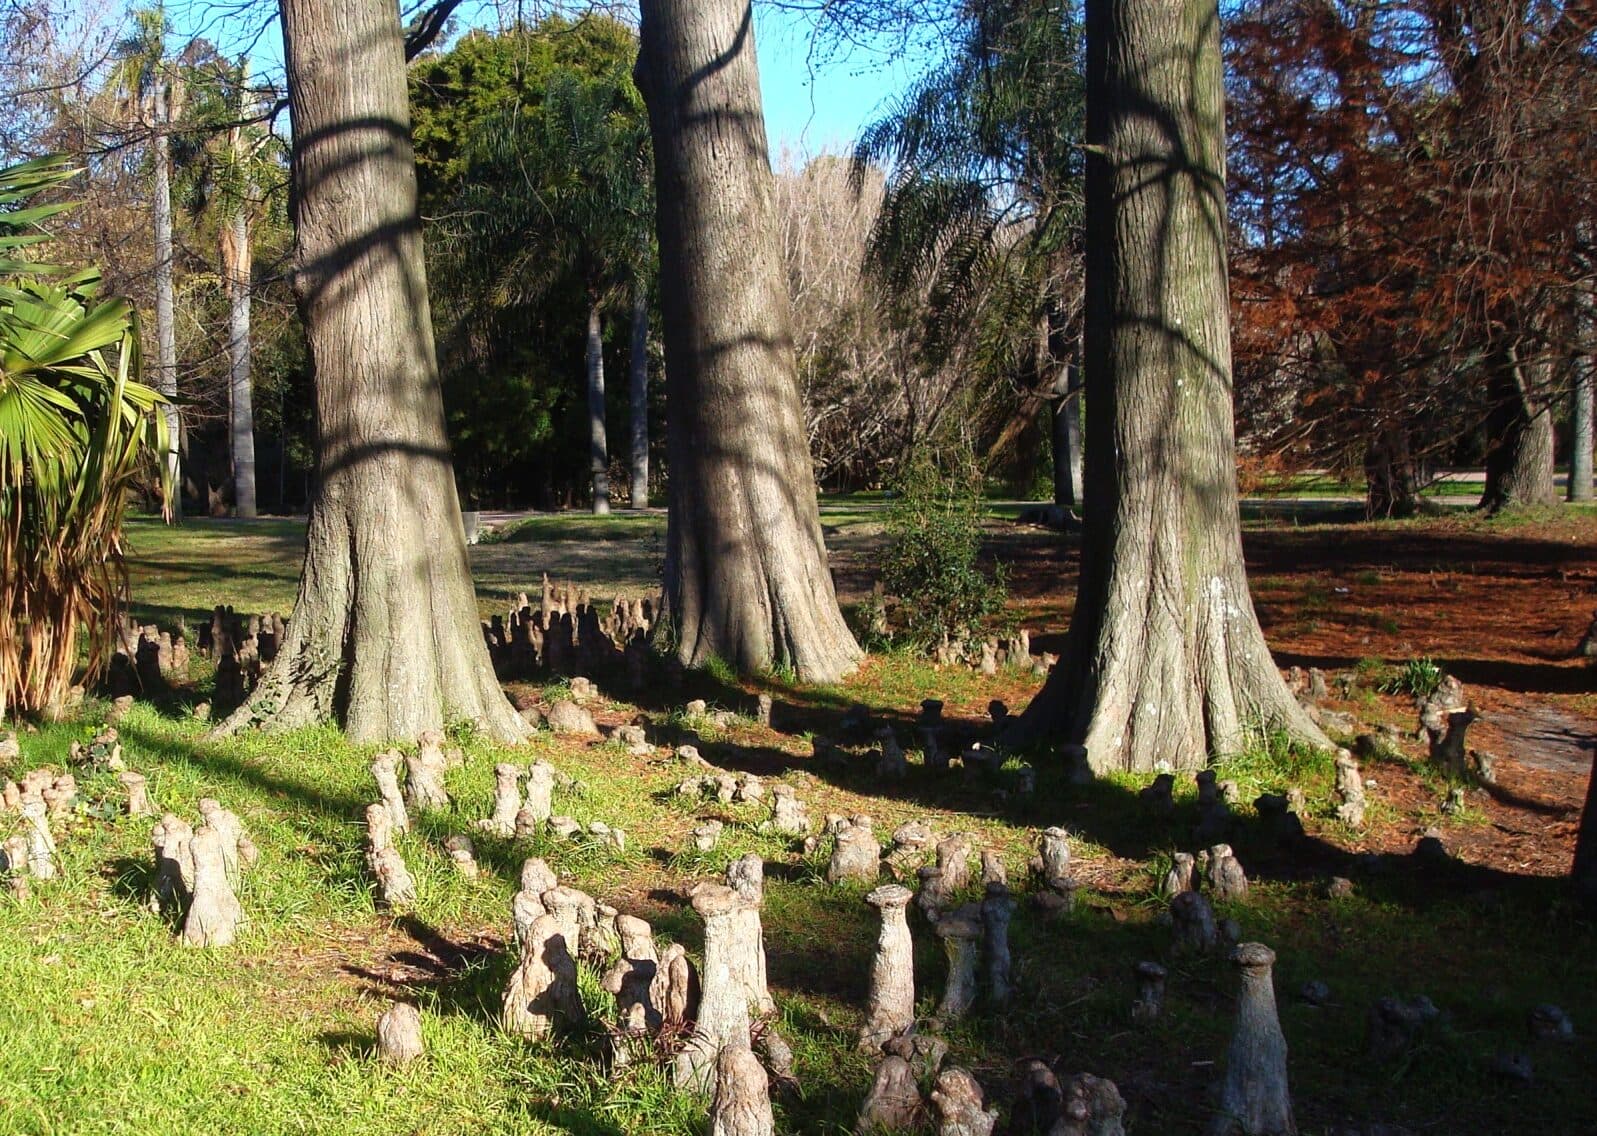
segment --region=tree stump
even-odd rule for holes
[[[1166,968],[1155,962],[1143,961],[1136,964],[1135,973],[1138,985],[1138,992],[1132,1007],[1132,1019],[1139,1022],[1150,1022],[1156,1020],[1162,1012],[1167,974]]]
[[[238,929],[244,922],[244,914],[229,882],[225,862],[223,834],[205,824],[195,831],[187,846],[187,853],[192,866],[192,897],[183,931],[183,940],[187,945],[203,947],[222,947],[233,944]]]
[[[878,1051],[889,1039],[912,1027],[915,1018],[913,956],[913,942],[906,916],[906,909],[914,894],[901,885],[887,885],[874,890],[865,898],[880,913],[880,927],[876,951],[872,961],[865,1023],[859,1039],[859,1048]]]
[[[942,871],[942,887],[947,895],[955,894],[967,888],[971,882],[970,860],[973,850],[971,838],[965,834],[953,834],[938,842],[936,846],[937,866]]]
[[[53,879],[57,874],[57,849],[48,825],[48,808],[43,798],[36,794],[28,793],[21,798],[19,808],[23,822],[23,834],[27,841],[27,861],[29,874],[38,879]]]
[[[517,813],[521,810],[520,767],[513,763],[496,763],[494,806],[490,817],[481,820],[477,823],[481,830],[507,838],[515,836]]]
[[[395,1003],[379,1017],[376,1029],[378,1057],[383,1061],[394,1064],[406,1064],[423,1057],[424,1051],[420,1014],[416,1006],[406,1003]]]
[[[405,761],[407,766],[406,799],[409,806],[419,812],[447,810],[451,803],[444,784],[447,761],[442,746],[444,737],[439,731],[426,731],[420,737],[416,754],[406,754]]]
[[[394,827],[391,807],[378,803],[368,806],[366,813],[367,829],[367,863],[377,885],[377,897],[380,905],[396,910],[408,907],[416,901],[415,884],[401,855],[392,842]]]
[[[376,781],[383,804],[389,812],[394,832],[407,832],[410,826],[408,812],[401,794],[397,774],[399,756],[396,751],[390,750],[380,754],[374,759],[370,768]]]
[[[1287,1046],[1278,1021],[1271,971],[1276,954],[1261,943],[1244,943],[1235,948],[1230,959],[1241,969],[1242,981],[1235,1028],[1228,1052],[1226,1074],[1221,1086],[1218,1112],[1209,1130],[1211,1136],[1295,1136],[1296,1130],[1287,1081]]]
[[[156,811],[148,796],[146,776],[133,771],[122,771],[117,778],[127,791],[126,813],[131,816],[155,815]]]
[[[938,1136],[991,1136],[999,1114],[997,1110],[984,1110],[982,1088],[972,1075],[963,1069],[951,1068],[940,1073],[931,1097],[938,1119]]]
[[[772,814],[770,824],[773,831],[790,836],[805,836],[810,830],[810,821],[802,801],[798,799],[792,786],[781,783],[772,786]]]
[[[901,1057],[889,1054],[877,1067],[872,1086],[861,1107],[855,1130],[859,1136],[873,1136],[880,1133],[906,1133],[916,1131],[924,1114],[924,1104],[909,1063]]]
[[[501,1023],[507,1031],[533,1039],[546,1038],[558,1024],[576,1025],[584,1019],[584,1011],[578,991],[576,967],[568,940],[558,918],[545,914],[534,921],[523,944],[520,963],[512,976],[503,1000]]]
[[[1216,950],[1221,941],[1212,906],[1206,897],[1195,891],[1187,890],[1174,896],[1170,904],[1173,933],[1173,949],[1179,952],[1206,954]]]
[[[977,966],[979,959],[978,945],[982,932],[981,926],[971,920],[954,915],[939,919],[935,925],[936,934],[941,938],[948,961],[948,976],[944,995],[938,1009],[939,1016],[948,1019],[958,1019],[968,1011],[974,1002],[977,989]]]
[[[1054,881],[1069,879],[1071,858],[1067,830],[1056,826],[1045,829],[1039,836],[1038,853],[1031,864],[1039,879],[1051,887]]]
[[[1126,1104],[1114,1083],[1108,1079],[1082,1073],[1071,1078],[1063,1088],[1062,1117],[1048,1136],[1125,1136],[1123,1121]]]
[[[758,903],[733,888],[705,882],[694,889],[693,906],[705,922],[704,957],[701,992],[694,1033],[674,1062],[674,1076],[678,1087],[704,1093],[712,1089],[713,1071],[721,1051],[729,1045],[749,1047],[750,1003],[756,1001],[756,990],[763,985],[763,950],[749,938],[750,925],[745,916],[749,910],[758,911]]]
[[[1205,883],[1215,900],[1221,902],[1232,902],[1247,898],[1248,884],[1245,873],[1228,844],[1217,844],[1200,856],[1205,872]]]
[[[192,862],[188,855],[187,846],[193,835],[191,827],[179,817],[168,813],[153,828],[151,838],[155,859],[155,872],[149,906],[153,913],[175,916],[186,903],[192,883]]]
[[[985,897],[981,905],[983,936],[983,954],[986,965],[987,987],[990,1003],[996,1007],[1007,1005],[1011,992],[1011,957],[1009,941],[1009,929],[1014,907],[1014,901],[1007,886],[1001,883],[987,884]]]
[[[829,883],[860,882],[873,883],[879,878],[881,849],[868,817],[861,817],[862,823],[847,822],[836,834],[834,848],[827,870],[827,879]]]
[[[744,902],[734,922],[739,938],[736,950],[737,958],[752,958],[752,966],[743,973],[751,1015],[764,1016],[774,1012],[775,1004],[768,990],[766,957],[764,949],[761,910],[763,903],[763,861],[756,853],[748,853],[728,865],[725,882]]]
[[[1188,853],[1178,852],[1173,855],[1171,868],[1165,877],[1161,887],[1161,893],[1164,897],[1172,899],[1181,893],[1194,890],[1195,857]]]
[[[538,824],[548,821],[552,815],[552,799],[557,776],[556,768],[546,762],[538,761],[529,765],[526,786],[525,809]]]
[[[205,825],[216,831],[221,841],[224,864],[230,885],[236,888],[243,868],[254,861],[255,855],[254,845],[249,839],[240,819],[214,799],[202,797],[197,804]]]
[[[1335,813],[1339,820],[1353,828],[1362,828],[1365,818],[1366,798],[1361,772],[1357,762],[1349,751],[1341,748],[1336,757],[1335,789],[1340,802]]]
[[[774,1136],[775,1130],[767,1075],[759,1060],[748,1047],[730,1044],[721,1050],[716,1065],[715,1088],[710,1113],[710,1136]]]

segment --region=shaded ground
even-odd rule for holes
[[[836,687],[724,686],[707,677],[632,693],[604,674],[594,715],[606,726],[648,715],[657,753],[640,760],[614,745],[540,736],[517,760],[544,756],[583,784],[557,796],[557,810],[626,825],[633,841],[626,855],[479,840],[480,880],[456,881],[441,850],[443,836],[487,812],[496,748],[468,738],[468,765],[448,775],[459,812],[430,821],[405,846],[423,893],[413,919],[374,914],[360,859],[358,815],[371,793],[365,757],[328,733],[206,744],[180,707],[210,693],[204,673],[164,711],[140,707],[125,737],[165,806],[210,793],[236,803],[256,831],[265,866],[245,897],[258,922],[238,955],[202,960],[169,951],[128,881],[148,851],[148,828],[129,818],[88,824],[64,843],[75,880],[104,864],[100,887],[44,889],[42,910],[0,909],[0,1027],[16,1040],[0,1050],[0,1102],[31,1118],[18,1131],[115,1131],[127,1111],[144,1131],[179,1131],[196,1092],[239,1104],[237,1131],[699,1133],[702,1120],[642,1072],[609,1076],[584,1038],[534,1050],[494,1031],[495,998],[506,973],[505,914],[522,854],[548,853],[565,877],[697,949],[699,929],[682,897],[738,852],[757,850],[770,864],[765,919],[772,982],[799,1059],[803,1095],[782,1101],[781,1132],[847,1132],[870,1071],[852,1047],[875,929],[858,891],[819,883],[824,860],[757,831],[758,808],[678,801],[669,790],[684,774],[668,746],[691,740],[717,768],[754,771],[793,784],[813,815],[870,813],[881,831],[922,816],[999,851],[1019,888],[1036,828],[1060,822],[1072,830],[1081,909],[1058,923],[1023,901],[1014,925],[1018,998],[952,1029],[953,1053],[1004,1103],[1013,1059],[1036,1052],[1115,1079],[1129,1101],[1132,1134],[1197,1134],[1229,1032],[1233,977],[1213,960],[1172,958],[1154,889],[1173,849],[1192,849],[1193,790],[1183,777],[1172,817],[1150,816],[1131,778],[1067,787],[1042,753],[1035,796],[1014,797],[1000,779],[934,775],[913,752],[906,780],[882,784],[866,755],[839,771],[814,763],[810,734],[837,736],[842,711],[855,701],[907,728],[921,697],[944,698],[956,742],[984,737],[989,699],[1023,706],[1040,680],[1019,670],[988,678],[891,653]],[[1592,670],[1567,657],[1597,602],[1591,517],[1516,527],[1446,520],[1410,525],[1250,526],[1245,542],[1262,621],[1281,664],[1327,668],[1334,695],[1326,709],[1352,714],[1360,731],[1394,727],[1387,754],[1367,760],[1371,822],[1356,833],[1335,821],[1328,763],[1282,754],[1242,754],[1221,767],[1245,792],[1304,790],[1306,842],[1282,849],[1259,830],[1248,806],[1229,835],[1255,884],[1247,901],[1221,910],[1279,953],[1276,981],[1303,1133],[1382,1121],[1433,1134],[1597,1132],[1597,1099],[1588,1076],[1597,1048],[1597,938],[1562,891],[1585,782],[1579,747],[1597,718]],[[178,537],[142,531],[149,557],[135,568],[135,598],[151,612],[199,611],[216,598],[247,607],[287,606],[298,561],[296,531],[193,525]],[[652,587],[658,519],[541,519],[527,538],[473,550],[485,612],[547,571],[609,590]],[[1402,662],[1425,654],[1459,674],[1484,716],[1470,742],[1499,756],[1497,786],[1468,788],[1462,812],[1442,812],[1449,785],[1424,759],[1409,699],[1375,689]],[[989,552],[1011,564],[1017,611],[1044,645],[1067,623],[1078,552],[1073,538],[995,523]],[[421,1075],[388,1079],[370,1067],[371,1019],[394,996],[420,1002],[437,1049]],[[1365,1015],[1376,997],[1428,994],[1448,1020],[1399,1062],[1375,1060],[1364,1051]],[[867,592],[880,539],[868,510],[827,515],[828,540],[845,601]],[[1159,957],[1172,968],[1168,1016],[1151,1030],[1128,1020],[1131,963]],[[778,701],[775,730],[738,716],[722,726],[681,716],[688,697],[747,713],[761,687]],[[1529,1043],[1527,1008],[1551,1000],[1575,1016],[1575,1044]],[[916,923],[921,1011],[931,1013],[944,978],[936,941]],[[147,1041],[153,1023],[221,1064],[208,1082]],[[1528,1052],[1537,1071],[1530,1087],[1494,1080],[1490,1061],[1501,1051]],[[691,827],[712,816],[729,824],[722,848],[708,858],[683,851]],[[1410,854],[1420,833],[1435,826],[1455,859],[1430,866]],[[112,1070],[100,1084],[57,1075],[73,1050]],[[286,1009],[272,1031],[252,1017],[236,1041],[232,1023],[270,999]],[[565,688],[536,674],[512,689],[545,705]],[[104,974],[92,996],[53,977],[63,955],[72,975]],[[66,732],[24,739],[33,758],[60,753]],[[1310,978],[1330,984],[1332,1003],[1315,1007],[1297,996]],[[1350,898],[1326,899],[1330,875],[1354,880]]]

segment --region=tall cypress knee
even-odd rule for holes
[[[657,225],[668,405],[669,507],[666,565],[667,600],[682,662],[698,666],[718,655],[743,673],[788,665],[806,682],[832,681],[850,670],[861,656],[838,607],[826,562],[790,328],[790,299],[776,239],[770,171],[748,0],[644,0],[637,81],[648,105],[656,170]]]

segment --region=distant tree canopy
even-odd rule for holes
[[[1551,495],[1552,401],[1566,388],[1574,357],[1593,351],[1576,317],[1581,296],[1591,291],[1597,174],[1597,43],[1589,4],[1419,1],[1248,0],[1229,22],[1230,179],[1241,413],[1259,444],[1294,461],[1368,470],[1373,490],[1384,474],[1409,494],[1371,506],[1412,507],[1413,467],[1427,457],[1488,462],[1488,505]]]
[[[582,493],[588,444],[583,387],[584,335],[590,307],[622,306],[630,281],[652,269],[652,197],[646,116],[630,74],[638,45],[631,29],[609,17],[551,18],[500,35],[471,32],[448,51],[423,57],[410,68],[413,125],[446,403],[461,486],[467,497],[549,504],[568,502]],[[613,321],[606,351],[624,352],[628,339],[625,321]],[[620,431],[625,391],[617,390],[612,418]]]

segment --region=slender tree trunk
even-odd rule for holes
[[[1588,355],[1575,359],[1571,414],[1572,438],[1569,481],[1567,488],[1567,499],[1573,502],[1592,501],[1593,495],[1593,374],[1597,367],[1597,360]]]
[[[680,659],[697,667],[718,655],[743,673],[789,665],[803,682],[831,682],[853,668],[861,655],[838,608],[827,563],[797,381],[786,279],[778,253],[770,171],[748,0],[646,0],[641,6],[639,80],[649,108],[655,162],[663,328],[667,373],[670,501],[666,564],[668,606]]]
[[[480,628],[445,429],[425,277],[398,10],[390,0],[282,0],[285,54],[293,121],[292,175],[295,230],[295,285],[315,373],[317,473],[299,596],[282,651],[248,704],[218,729],[225,733],[260,722],[269,728],[291,728],[334,715],[354,740],[413,739],[423,731],[466,719],[496,739],[518,740],[526,731],[495,679]]]
[[[169,140],[163,120],[153,140],[154,187],[153,202],[153,230],[156,262],[154,275],[157,355],[156,376],[158,390],[174,400],[177,393],[177,377],[173,272],[173,240],[170,183],[170,153]],[[174,488],[174,498],[170,503],[173,518],[182,516],[182,481],[180,463],[181,428],[179,412],[175,402],[168,402],[163,409],[169,437],[166,461]]]
[[[250,325],[252,296],[252,252],[248,218],[244,209],[240,207],[228,221],[222,241],[230,302],[229,357],[229,381],[230,403],[229,436],[232,459],[236,516],[248,518],[257,516],[256,461],[253,422]]]
[[[630,370],[631,480],[631,497],[633,508],[647,508],[649,500],[648,353],[649,309],[647,281],[640,278],[634,287],[631,322]]]
[[[1082,484],[1081,378],[1079,366],[1068,364],[1061,368],[1055,391],[1058,397],[1053,411],[1054,504],[1060,508],[1073,509],[1078,505],[1078,489]]]
[[[592,510],[595,515],[607,515],[609,511],[608,451],[607,446],[603,357],[602,317],[598,301],[594,299],[589,307],[586,342],[586,367],[590,429],[590,459],[592,483]]]
[[[1020,722],[1019,735],[1059,735],[1085,744],[1094,769],[1150,770],[1161,760],[1186,769],[1242,748],[1253,730],[1278,729],[1307,744],[1328,744],[1287,689],[1269,654],[1251,602],[1242,556],[1234,448],[1225,238],[1223,86],[1216,0],[1087,0],[1086,383],[1088,417],[1082,566],[1077,601],[1063,657]]]
[[[1511,348],[1493,369],[1489,390],[1491,408],[1488,419],[1491,446],[1486,458],[1486,480],[1480,508],[1492,513],[1519,507],[1557,504],[1554,476],[1554,435],[1551,406],[1537,395],[1525,365]]]

